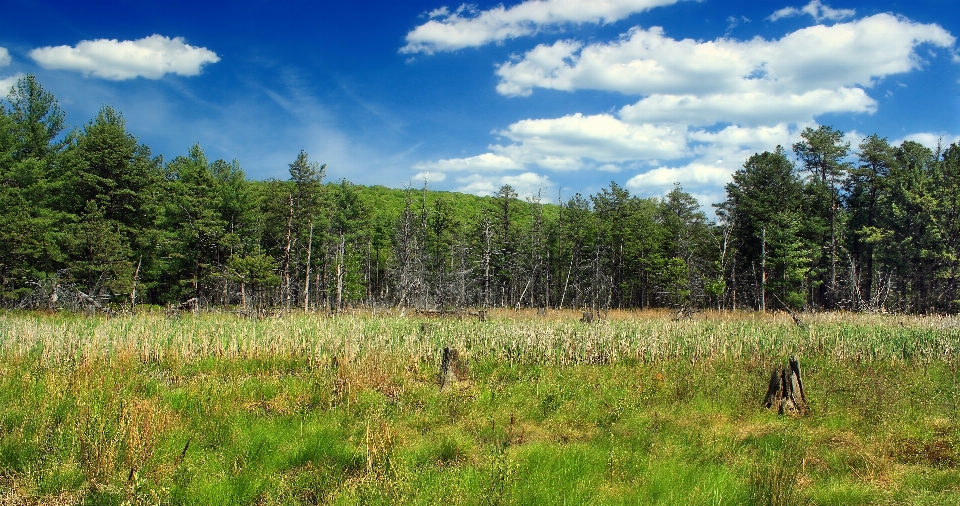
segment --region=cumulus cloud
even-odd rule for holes
[[[639,124],[626,123],[609,114],[587,115],[578,113],[554,119],[526,119],[513,124],[497,133],[514,141],[513,145],[507,147],[495,146],[496,151],[510,154],[511,158],[532,162],[542,166],[560,170],[578,168],[555,163],[564,160],[576,160],[587,159],[599,162],[622,162],[628,160],[664,158],[675,158],[684,155],[686,148],[683,131],[667,125]]]
[[[505,145],[497,144],[488,147],[489,152],[475,156],[416,163],[413,168],[422,172],[471,172],[483,174],[525,170],[532,167],[557,171],[572,171],[589,169],[613,172],[620,170],[619,164],[636,160],[670,159],[684,156],[687,151],[686,131],[669,125],[629,124],[609,114],[587,115],[579,113],[553,119],[525,119],[495,133],[513,142]]]
[[[23,75],[22,73],[18,73],[8,77],[0,78],[0,100],[4,99],[10,90]],[[4,47],[0,47],[0,67],[9,66],[12,60],[8,50]]]
[[[470,174],[458,179],[462,191],[489,195],[517,172],[530,178],[544,171],[602,171],[631,173],[625,187],[644,196],[664,195],[676,182],[705,202],[721,202],[729,178],[753,154],[798,142],[803,128],[817,126],[816,119],[824,114],[875,113],[880,105],[869,93],[876,84],[890,76],[918,70],[925,65],[920,49],[946,49],[956,59],[955,37],[938,25],[918,23],[893,14],[879,14],[854,20],[806,27],[777,38],[740,40],[724,37],[713,40],[673,39],[661,27],[635,27],[614,41],[586,42],[570,38],[538,45],[496,67],[497,91],[504,96],[528,96],[538,88],[566,91],[597,90],[639,96],[620,109],[600,114],[575,113],[548,119],[526,118],[494,132],[500,139],[479,156],[419,163],[415,169]],[[853,11],[833,9],[815,1],[798,10],[819,20],[839,21],[854,15]],[[478,20],[484,13],[443,12],[436,13],[439,19],[458,16]],[[916,139],[930,146],[932,134],[913,134]],[[860,134],[849,132],[848,140],[856,141]]]
[[[724,122],[733,122],[750,126],[777,124],[781,122],[794,123],[805,122],[822,114],[848,112],[873,114],[877,108],[877,102],[868,96],[864,90],[859,88],[841,88],[837,90],[820,89],[800,94],[785,94],[779,95],[760,92],[704,95],[652,95],[621,109],[620,114],[624,121],[632,123],[679,123],[694,126],[706,126]]]
[[[492,196],[502,185],[511,185],[521,198],[535,198],[543,196],[544,192],[552,190],[555,186],[548,176],[530,172],[526,172],[513,176],[508,175],[495,177],[475,173],[457,180],[462,186],[458,187],[456,191],[482,196]]]
[[[956,41],[951,34],[938,25],[917,23],[888,14],[878,14],[861,20],[829,26],[817,25],[793,32],[778,40],[753,39],[744,41],[722,38],[713,41],[679,40],[668,37],[660,27],[632,29],[617,41],[585,45],[576,41],[559,41],[551,45],[540,45],[515,60],[501,64],[496,72],[499,77],[498,92],[507,96],[529,95],[536,87],[568,91],[583,89],[605,90],[637,95],[731,93],[763,92],[768,94],[801,93],[820,88],[834,89],[845,86],[871,86],[880,78],[917,69],[923,64],[915,51],[922,43],[950,49]]]
[[[480,155],[464,158],[443,159],[438,161],[428,162],[421,162],[414,164],[413,168],[422,172],[420,173],[429,172],[471,171],[488,172],[501,172],[507,170],[514,170],[523,168],[523,164],[518,162],[511,158],[506,156],[490,153],[485,153]]]
[[[168,73],[189,76],[198,75],[204,65],[219,62],[219,56],[209,49],[187,45],[182,37],[170,38],[156,34],[145,38],[131,41],[120,41],[113,39],[102,39],[80,42],[75,47],[67,46],[51,46],[34,49],[28,54],[41,66],[48,69],[72,70],[97,77],[113,80],[124,80],[142,77],[149,79],[158,79]]]
[[[722,166],[704,164],[697,162],[676,168],[660,167],[635,176],[628,180],[627,187],[636,190],[643,191],[647,185],[660,188],[671,186],[680,181],[692,181],[703,184],[723,185],[728,181],[731,173]]]
[[[446,173],[438,171],[426,171],[417,173],[413,176],[412,181],[440,182],[444,181],[446,178]]]
[[[400,53],[424,53],[431,54],[438,51],[452,51],[468,47],[474,47],[536,33],[541,27],[554,26],[572,23],[610,23],[659,6],[674,4],[680,0],[595,0],[589,1],[567,0],[528,0],[507,9],[502,4],[490,9],[481,11],[466,3],[451,12],[446,6],[428,13],[429,20],[408,33],[406,37],[407,44],[401,49]]]
[[[699,129],[690,131],[688,138],[695,156],[684,162],[664,164],[638,174],[628,180],[624,187],[639,195],[662,195],[671,189],[675,183],[681,183],[685,190],[696,194],[701,203],[721,202],[724,197],[724,185],[729,182],[732,174],[741,167],[746,159],[758,152],[771,151],[778,145],[787,148],[799,140],[802,129],[816,124],[809,123],[800,125],[779,124],[774,126],[748,127],[732,125],[716,132]]]
[[[853,9],[834,9],[821,3],[819,0],[813,0],[802,8],[790,7],[783,8],[778,10],[766,19],[772,21],[776,21],[783,18],[805,14],[812,16],[817,23],[821,22],[825,20],[834,21],[839,21],[854,16],[857,12]]]
[[[954,134],[950,134],[943,132],[939,133],[925,132],[921,132],[908,135],[901,139],[896,140],[892,144],[896,146],[900,145],[905,141],[911,141],[919,143],[931,149],[935,149],[939,146],[945,148],[955,143],[960,143],[960,135]]]
[[[12,76],[4,78],[0,78],[0,99],[4,99],[11,90],[11,88],[15,86],[18,80],[22,78],[25,75],[22,73],[18,73]]]

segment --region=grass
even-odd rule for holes
[[[613,313],[599,324],[580,324],[574,312],[527,313],[501,312],[486,321],[433,320],[364,314],[324,317],[304,314],[258,320],[211,314],[169,319],[153,314],[108,318],[0,312],[0,504],[521,504],[960,504],[960,418],[957,368],[960,349],[960,318],[843,314],[805,315],[806,327],[798,328],[787,315],[709,313],[674,322],[667,313]],[[759,407],[771,372],[792,354],[800,358],[812,411],[804,418],[780,417]],[[456,346],[469,361],[471,377],[445,392],[439,388],[440,349]]]

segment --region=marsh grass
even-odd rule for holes
[[[955,318],[830,314],[805,315],[806,327],[797,327],[789,316],[710,312],[675,322],[668,313],[612,313],[596,324],[582,324],[574,312],[523,313],[493,312],[485,323],[469,319],[422,319],[360,313],[328,317],[306,314],[256,320],[225,314],[186,315],[174,321],[156,313],[108,318],[0,312],[0,504],[574,504],[960,504],[960,433],[957,374],[960,321]],[[759,408],[770,372],[793,354],[801,359],[811,406],[809,417],[783,418]],[[454,346],[470,361],[470,377],[446,392],[439,389],[440,350]]]

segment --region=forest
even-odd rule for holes
[[[68,309],[178,305],[193,298],[203,307],[228,307],[247,312],[283,310],[336,311],[354,307],[394,307],[446,312],[467,308],[613,308],[846,310],[867,312],[950,313],[960,312],[960,146],[926,146],[908,140],[897,146],[874,134],[853,147],[841,132],[828,126],[804,129],[799,143],[750,156],[726,186],[726,198],[709,213],[679,185],[663,197],[639,198],[615,183],[593,195],[521,197],[508,185],[487,198],[419,188],[392,189],[325,180],[326,168],[308,153],[291,154],[288,180],[250,181],[238,161],[208,160],[199,144],[171,160],[156,156],[127,129],[121,113],[106,105],[84,126],[70,129],[55,97],[30,74],[17,81],[0,105],[0,303],[5,308]]]

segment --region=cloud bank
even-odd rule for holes
[[[816,118],[827,113],[874,114],[879,106],[869,91],[888,76],[921,70],[931,50],[943,49],[956,56],[954,36],[937,24],[925,24],[887,13],[840,22],[856,15],[854,10],[831,8],[815,0],[801,8],[780,9],[771,19],[807,13],[816,21],[835,21],[830,25],[816,24],[790,32],[779,38],[739,40],[723,36],[713,40],[675,39],[659,27],[634,27],[615,40],[587,43],[570,37],[537,46],[496,66],[497,92],[508,97],[526,97],[541,89],[565,91],[600,90],[640,99],[604,114],[571,113],[557,118],[525,118],[494,132],[502,141],[489,145],[487,154],[417,163],[413,168],[422,172],[467,173],[462,190],[484,193],[507,172],[600,170],[637,172],[625,186],[638,193],[657,194],[679,182],[696,193],[719,202],[731,174],[752,154],[797,142],[804,127],[816,127]],[[463,12],[438,11],[438,24],[522,27],[530,33],[543,24],[501,21],[519,9],[577,2],[525,2],[513,8],[485,11],[465,18]],[[473,44],[499,40],[487,29]],[[634,2],[632,9],[652,8],[655,2]],[[572,17],[544,17],[543,25]],[[608,19],[595,12],[591,20]],[[463,46],[431,46],[433,50]]]

